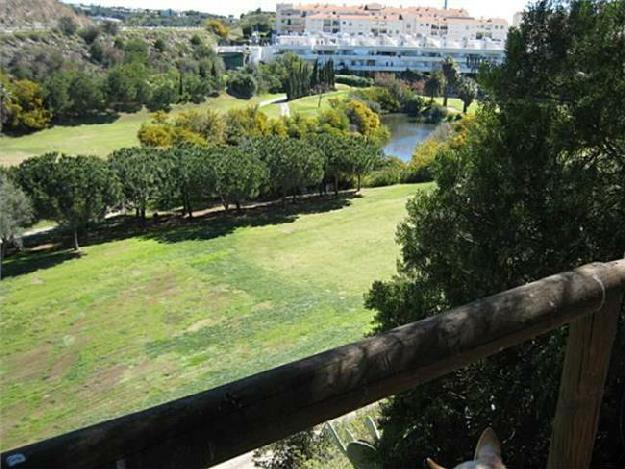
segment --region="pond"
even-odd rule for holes
[[[418,123],[413,119],[404,114],[390,114],[382,116],[382,122],[387,125],[390,131],[390,139],[388,143],[383,149],[386,155],[399,157],[402,161],[410,161],[414,148],[425,140],[437,126],[434,124],[428,124]]]

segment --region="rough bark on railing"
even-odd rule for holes
[[[10,461],[24,460],[13,467],[22,468],[38,467],[199,468],[213,465],[383,398],[415,387],[508,347],[516,345],[594,311],[602,305],[604,294],[625,289],[625,260],[605,264],[594,264],[577,271],[558,274],[460,307],[443,314],[399,327],[381,335],[340,347],[197,394],[4,453],[0,456],[3,465],[9,466]]]

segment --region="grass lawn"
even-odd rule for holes
[[[8,166],[18,164],[28,157],[52,151],[66,152],[72,154],[94,154],[100,156],[105,156],[116,149],[138,145],[137,133],[142,123],[150,118],[149,112],[144,110],[139,112],[130,114],[123,114],[112,122],[75,125],[59,125],[28,135],[17,137],[0,136],[0,165]],[[207,106],[220,112],[224,112],[232,108],[254,104],[280,97],[282,95],[262,95],[249,100],[237,99],[225,94],[216,98],[210,98],[201,104],[186,104],[174,106],[173,113],[192,108],[199,108]]]
[[[319,111],[330,107],[330,99],[333,99],[346,97],[350,94],[351,87],[341,84],[336,85],[337,91],[330,92],[323,95],[320,102],[319,95],[310,96],[290,101],[287,103],[289,107],[291,115],[298,113],[308,117],[315,116]],[[264,112],[271,117],[276,117],[280,116],[279,104],[272,104],[264,107]]]
[[[424,184],[362,190],[362,197],[306,201],[280,208],[251,211],[237,217],[230,215],[154,228],[140,235],[120,234],[113,240],[90,240],[80,258],[67,251],[31,251],[8,259],[3,270],[7,276],[0,284],[0,330],[4,340],[0,353],[1,445],[4,450],[215,386],[359,338],[368,330],[373,314],[363,308],[363,297],[373,280],[389,278],[395,271],[398,249],[393,239],[397,224],[404,216],[407,197],[432,186]]]
[[[464,105],[463,101],[458,98],[448,98],[448,107],[453,109],[459,112],[463,112]],[[467,114],[472,115],[476,112],[478,106],[478,102],[474,101],[467,109]],[[445,98],[439,97],[434,99],[436,103],[442,105]],[[425,98],[428,99],[430,98]]]

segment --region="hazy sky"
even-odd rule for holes
[[[121,6],[160,9],[171,8],[177,10],[186,10],[190,9],[224,15],[232,14],[237,15],[241,13],[261,7],[264,10],[275,10],[276,0],[267,0],[64,0],[73,3],[90,3],[108,6]],[[515,12],[523,10],[527,0],[449,0],[449,8],[466,8],[472,16],[481,16],[502,17],[511,22],[512,16]],[[399,6],[442,6],[445,0],[376,0],[380,4]],[[353,4],[374,3],[370,0],[339,0],[335,1],[313,0],[280,0],[285,3],[312,3],[318,1],[320,3]]]

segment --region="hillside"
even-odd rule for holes
[[[0,10],[0,29],[9,29],[13,30],[18,29],[47,28],[54,27],[60,18],[65,17],[70,17],[81,26],[86,26],[92,22],[86,17],[76,14],[72,8],[56,0],[2,0]]]

